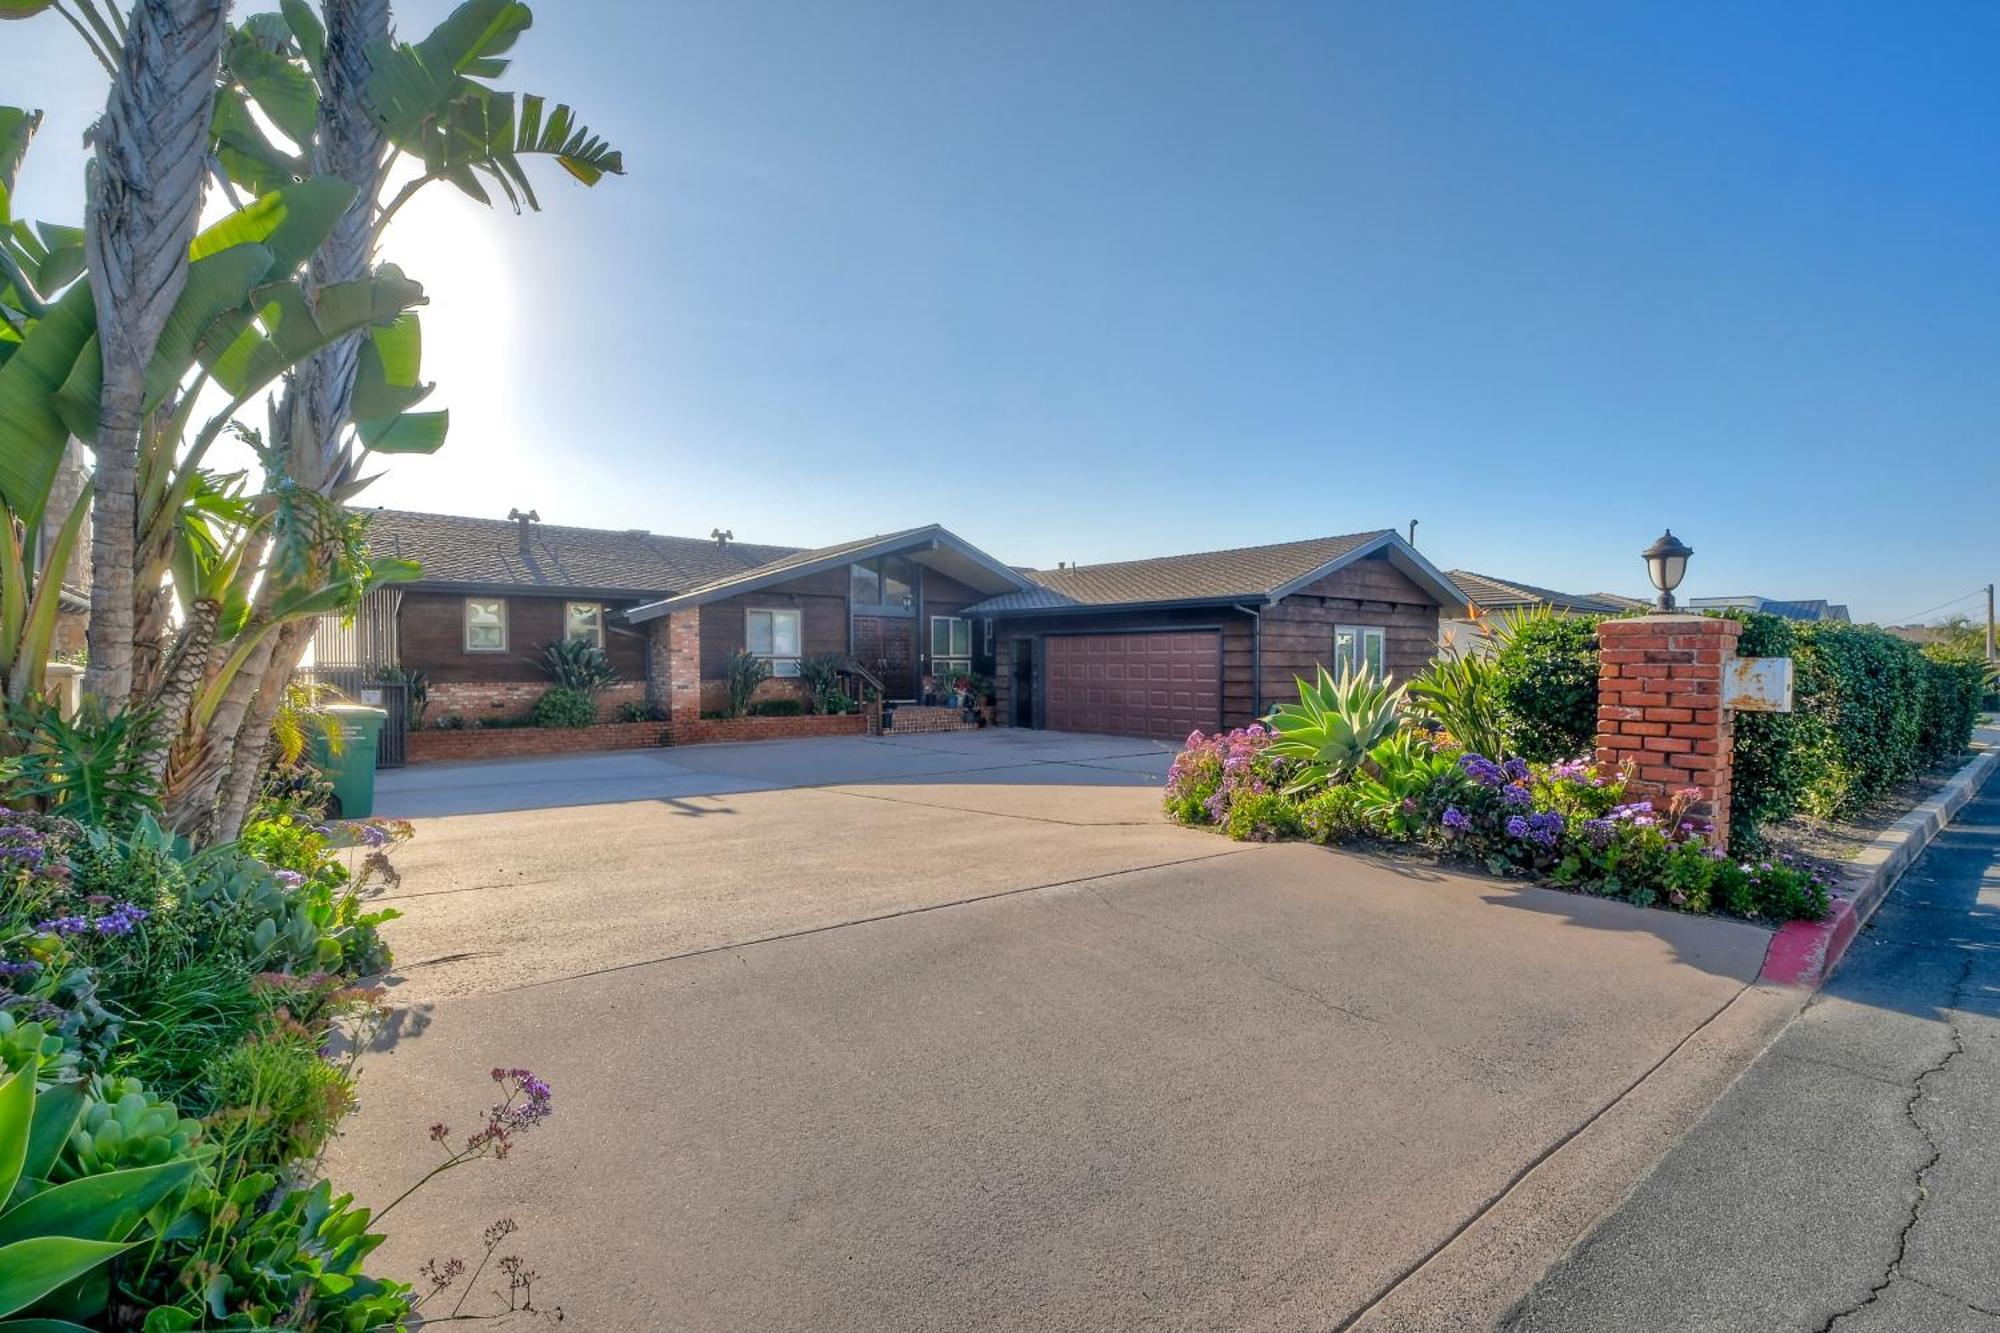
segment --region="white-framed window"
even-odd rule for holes
[[[504,598],[467,598],[464,602],[464,625],[463,644],[466,652],[505,652],[508,648],[508,624],[507,603]]]
[[[1336,675],[1366,669],[1378,680],[1386,676],[1386,630],[1378,626],[1338,625],[1334,629],[1333,646],[1333,669]]]
[[[746,614],[746,649],[752,654],[766,660],[774,677],[798,677],[801,652],[801,612],[795,609],[747,609]]]
[[[932,616],[931,621],[931,671],[934,676],[950,677],[960,675],[969,675],[971,671],[971,622],[968,618],[949,616]]]
[[[604,609],[601,603],[591,602],[566,602],[564,609],[565,638],[571,640],[582,640],[602,650],[605,645]]]

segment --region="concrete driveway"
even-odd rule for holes
[[[1705,1104],[1790,1009],[1753,986],[1766,932],[1295,845],[1245,846],[1163,823],[1156,800],[1167,751],[1144,742],[1003,731],[924,738],[815,741],[407,770],[384,781],[385,811],[419,816],[419,838],[399,855],[397,1023],[365,1068],[362,1106],[331,1163],[336,1181],[381,1203],[436,1160],[424,1127],[475,1122],[492,1065],[527,1065],[554,1083],[558,1113],[507,1161],[454,1172],[398,1208],[379,1268],[406,1277],[427,1256],[472,1253],[487,1222],[511,1215],[544,1293],[580,1328],[613,1330],[1278,1329],[1476,1327],[1515,1296],[1671,1142],[1690,1099]]]

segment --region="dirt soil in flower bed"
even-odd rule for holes
[[[1881,834],[1918,805],[1936,795],[1972,756],[1969,752],[1930,769],[1848,815],[1824,820],[1801,815],[1765,829],[1768,852],[1808,856],[1835,863],[1851,861]]]

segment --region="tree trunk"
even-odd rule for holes
[[[214,600],[196,601],[167,661],[158,689],[149,701],[159,711],[155,724],[162,746],[148,757],[148,764],[156,780],[165,777],[172,751],[181,745],[183,731],[191,705],[202,684],[213,646],[221,608]]]
[[[273,635],[276,646],[238,734],[226,780],[223,785],[212,836],[218,842],[230,841],[238,837],[260,785],[270,745],[270,735],[286,686],[311,635],[312,620],[288,622]]]
[[[169,773],[168,790],[163,802],[166,825],[198,843],[204,841],[213,821],[219,788],[235,758],[238,738],[276,647],[275,631],[251,654],[225,692],[206,728],[193,738],[185,753],[177,756]]]
[[[103,376],[92,521],[92,600],[85,688],[115,709],[127,701],[131,691],[134,615],[133,580],[137,458],[146,368],[169,313],[185,284],[188,248],[197,227],[203,192],[207,138],[225,25],[226,0],[136,0],[105,114],[90,133],[95,147],[89,179],[85,246],[96,307]]]

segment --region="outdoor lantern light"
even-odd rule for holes
[[[1692,549],[1680,541],[1669,529],[1642,553],[1647,565],[1650,580],[1660,593],[1655,606],[1656,611],[1671,611],[1675,605],[1673,593],[1683,579],[1688,559],[1693,553]]]

